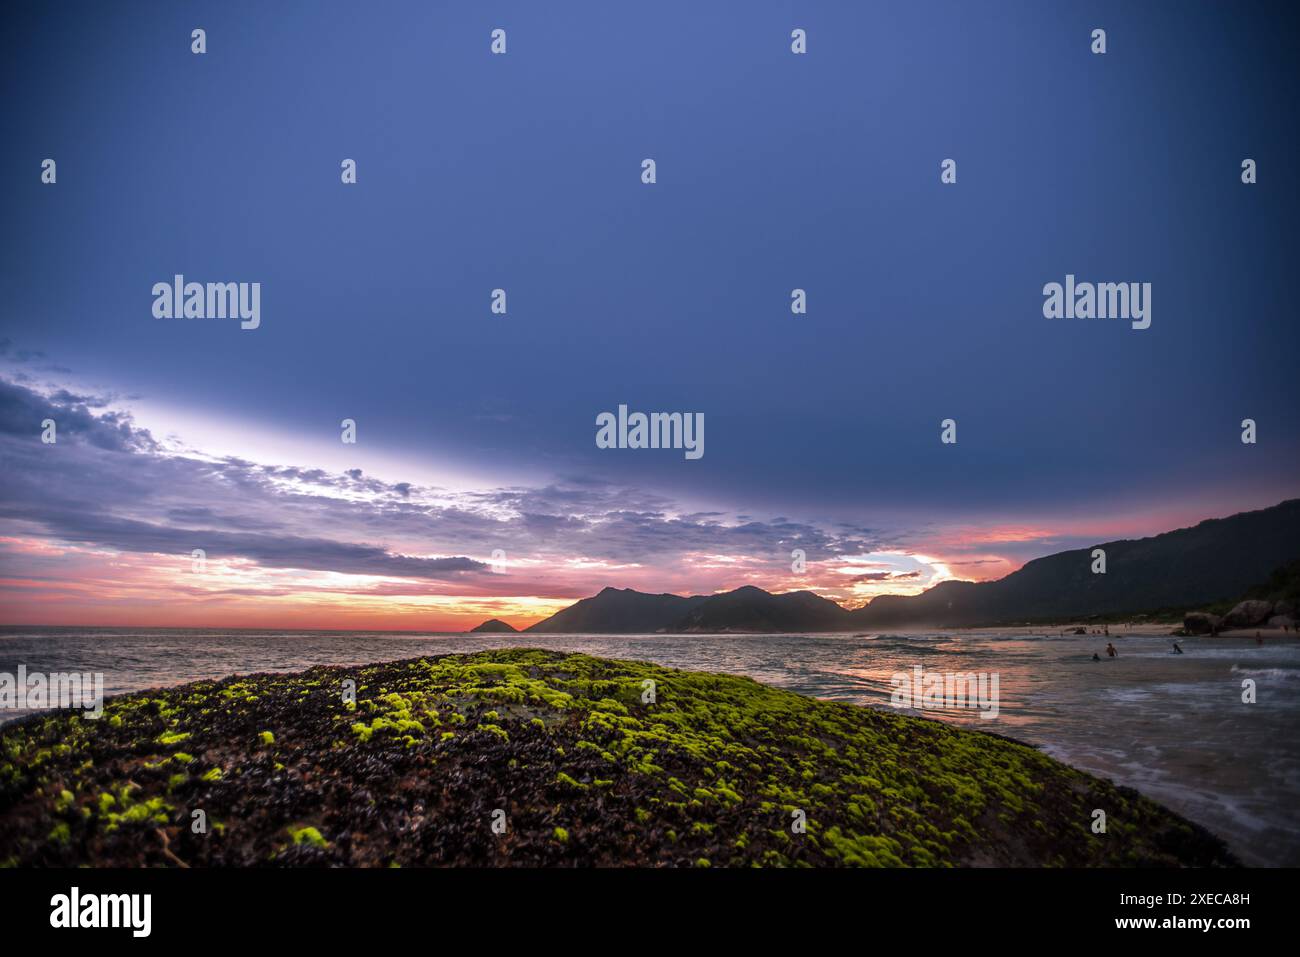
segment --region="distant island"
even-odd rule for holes
[[[1176,621],[1200,609],[1210,618],[1186,618],[1187,633],[1209,632],[1212,628],[1268,626],[1293,628],[1300,574],[1300,498],[1265,509],[1233,515],[1143,539],[1111,541],[1035,559],[1002,579],[989,582],[945,581],[915,596],[883,595],[854,610],[806,590],[775,595],[753,585],[714,595],[647,594],[629,589],[608,588],[522,630],[526,632],[584,634],[760,632],[842,632],[903,627],[955,628],[1145,616]],[[1092,573],[1092,549],[1106,550],[1107,573]],[[493,618],[473,631],[516,630]],[[1260,604],[1238,609],[1244,598]]]
[[[490,619],[470,630],[473,633],[516,633],[518,630],[509,624],[498,619]]]

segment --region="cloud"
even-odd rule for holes
[[[340,488],[346,478],[318,470],[260,466],[234,458],[215,462],[168,453],[127,414],[106,408],[106,400],[62,391],[45,394],[0,379],[0,447],[6,461],[6,481],[0,493],[0,515],[62,541],[136,552],[183,555],[202,547],[210,558],[237,557],[268,567],[309,569],[354,574],[440,579],[487,570],[487,564],[464,556],[435,557],[396,550],[355,535],[332,537],[315,530],[332,525],[357,534],[366,526],[351,502],[302,491],[285,491],[286,482],[301,489]],[[51,444],[41,442],[41,421],[54,420],[57,440]],[[388,487],[371,482],[369,488],[383,493]]]
[[[47,418],[55,420],[58,439],[86,443],[102,449],[122,451],[148,451],[157,449],[158,445],[148,431],[134,427],[130,415],[114,411],[102,411],[108,400],[99,397],[76,395],[63,389],[46,396],[0,377],[0,437],[29,440],[39,442],[42,422]]]
[[[914,580],[922,577],[921,572],[915,570],[906,572],[891,572],[887,571],[863,573],[850,579],[851,583],[864,583]]]
[[[355,469],[339,472],[288,464],[258,463],[234,456],[215,458],[157,440],[107,397],[60,390],[44,392],[0,378],[0,452],[5,457],[7,478],[0,492],[0,515],[34,537],[125,552],[185,556],[200,547],[210,560],[241,560],[272,569],[297,569],[447,584],[451,591],[486,594],[527,587],[533,595],[586,593],[602,575],[639,581],[663,569],[665,578],[706,567],[691,556],[724,556],[751,569],[787,567],[791,548],[803,548],[812,561],[881,548],[886,539],[865,529],[842,527],[833,532],[785,518],[728,522],[723,512],[680,509],[671,497],[586,476],[561,479],[535,487],[519,486],[455,493],[406,481],[392,483]],[[485,559],[497,548],[506,551],[512,574],[491,576]],[[41,422],[48,418],[57,424],[57,443],[40,442]]]

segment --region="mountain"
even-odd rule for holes
[[[992,624],[1030,620],[1061,620],[1098,615],[1114,615],[1203,606],[1239,596],[1300,555],[1300,500],[1289,500],[1269,508],[1201,522],[1195,526],[1137,540],[1111,541],[1035,559],[1001,580],[983,583],[945,582],[917,596],[882,596],[853,613],[857,628],[876,628],[904,624],[961,625]],[[1106,551],[1106,573],[1092,573],[1092,553],[1096,547]]]
[[[954,580],[942,582],[918,595],[884,595],[876,597],[869,604],[850,613],[853,629],[865,629],[920,624],[944,624],[959,621],[965,623],[964,614],[967,610],[981,608],[984,604],[982,587],[988,584]]]
[[[1198,607],[1236,598],[1300,555],[1300,503],[1299,499],[1139,540],[1113,541],[1035,559],[1001,580],[989,582],[944,581],[916,596],[885,595],[852,612],[807,590],[775,595],[750,585],[714,596],[649,595],[626,589],[608,588],[525,630],[546,633],[625,633],[746,631],[769,632],[828,632],[924,625],[946,627],[1001,624],[1029,620],[1063,620]],[[1106,552],[1106,573],[1094,575],[1092,551],[1098,547]]]
[[[730,592],[712,596],[694,606],[671,630],[689,632],[753,631],[762,632],[809,631],[834,631],[849,628],[848,613],[839,604],[808,591],[800,591],[775,595],[753,586],[746,586]]]
[[[514,633],[518,630],[509,624],[498,619],[490,619],[469,630],[472,633]]]
[[[527,632],[550,633],[649,633],[673,629],[693,607],[708,600],[706,596],[685,597],[668,594],[651,595],[628,589],[617,589],[607,587],[595,596],[581,600],[547,619],[526,628]]]

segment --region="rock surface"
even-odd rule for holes
[[[1207,635],[1216,632],[1221,626],[1222,619],[1218,616],[1207,612],[1191,612],[1184,616],[1184,633],[1191,635]]]
[[[208,681],[110,699],[100,721],[62,713],[0,729],[0,864],[13,866],[508,865],[765,866],[1126,866],[1233,865],[1221,840],[1135,792],[1086,775],[1007,738],[880,710],[813,699],[742,678],[539,650],[507,650]],[[1104,837],[1090,831],[1098,807],[1108,814]],[[207,833],[193,833],[193,809],[206,812]]]
[[[1273,612],[1273,603],[1268,601],[1251,599],[1240,602],[1222,618],[1222,629],[1256,627],[1266,622]]]

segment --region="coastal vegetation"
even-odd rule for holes
[[[1215,866],[1235,863],[1219,839],[1133,791],[1081,773],[1011,739],[879,710],[813,699],[742,678],[548,651],[516,649],[206,681],[109,699],[99,721],[68,712],[35,717],[0,730],[0,864],[19,866],[473,865],[478,866]],[[1104,812],[1105,831],[1096,832],[1097,811]]]

